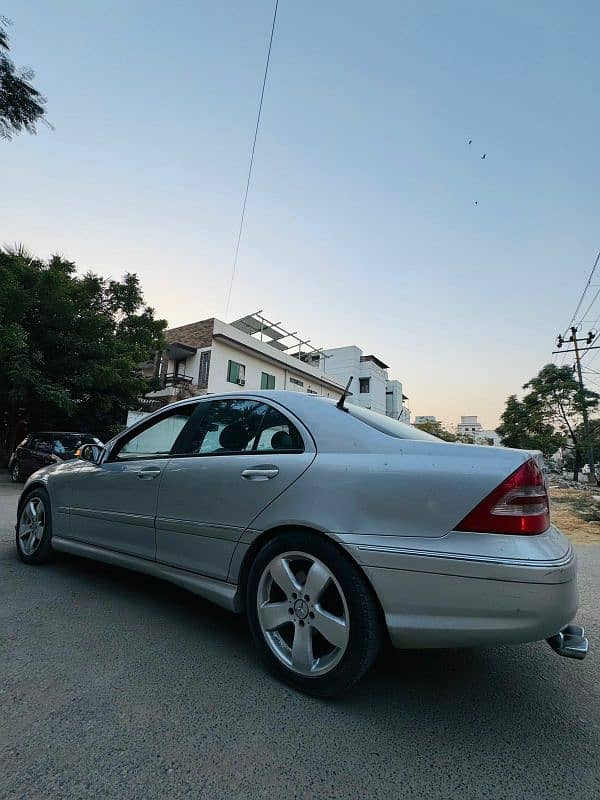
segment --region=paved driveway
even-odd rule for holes
[[[177,588],[123,570],[63,556],[50,566],[30,569],[16,560],[12,540],[15,488],[0,482],[0,798],[86,799],[265,798],[444,798],[574,798],[596,800],[600,797],[600,660],[598,646],[582,664],[557,657],[545,643],[489,650],[385,653],[371,674],[351,696],[331,703],[303,697],[267,677],[257,663],[243,621]],[[581,617],[596,644],[600,639],[600,547],[580,547],[582,603]]]

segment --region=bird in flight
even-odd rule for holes
[[[486,153],[484,153],[481,158],[482,158],[482,160],[486,158]]]
[[[470,138],[468,141],[468,145],[471,145],[472,141]]]
[[[477,206],[478,205],[478,201],[475,201],[474,204],[475,205]]]

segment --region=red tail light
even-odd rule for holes
[[[543,474],[534,460],[530,459],[507,478],[494,490],[456,526],[456,530],[505,534],[535,535],[546,531],[550,525],[549,504]]]

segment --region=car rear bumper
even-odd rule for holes
[[[381,602],[392,643],[401,648],[464,647],[535,641],[551,637],[571,622],[577,610],[576,556],[568,541],[554,527],[537,537],[498,537],[492,534],[465,534],[451,534],[435,543],[435,550],[419,548],[416,541],[386,536],[387,542],[344,542],[345,547],[361,564]],[[520,552],[503,547],[506,538],[525,540],[516,544]],[[490,555],[490,540],[498,555]]]

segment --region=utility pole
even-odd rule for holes
[[[576,368],[578,377],[584,429],[587,445],[587,457],[590,473],[598,484],[598,479],[596,475],[593,447],[590,435],[589,419],[585,396],[585,392],[580,361],[579,342],[585,342],[589,347],[594,339],[594,334],[590,331],[585,338],[577,338],[577,329],[574,325],[571,329],[571,335],[567,341],[573,342],[573,351],[565,351],[575,353]],[[564,341],[563,336],[559,335],[557,344],[560,349]]]

